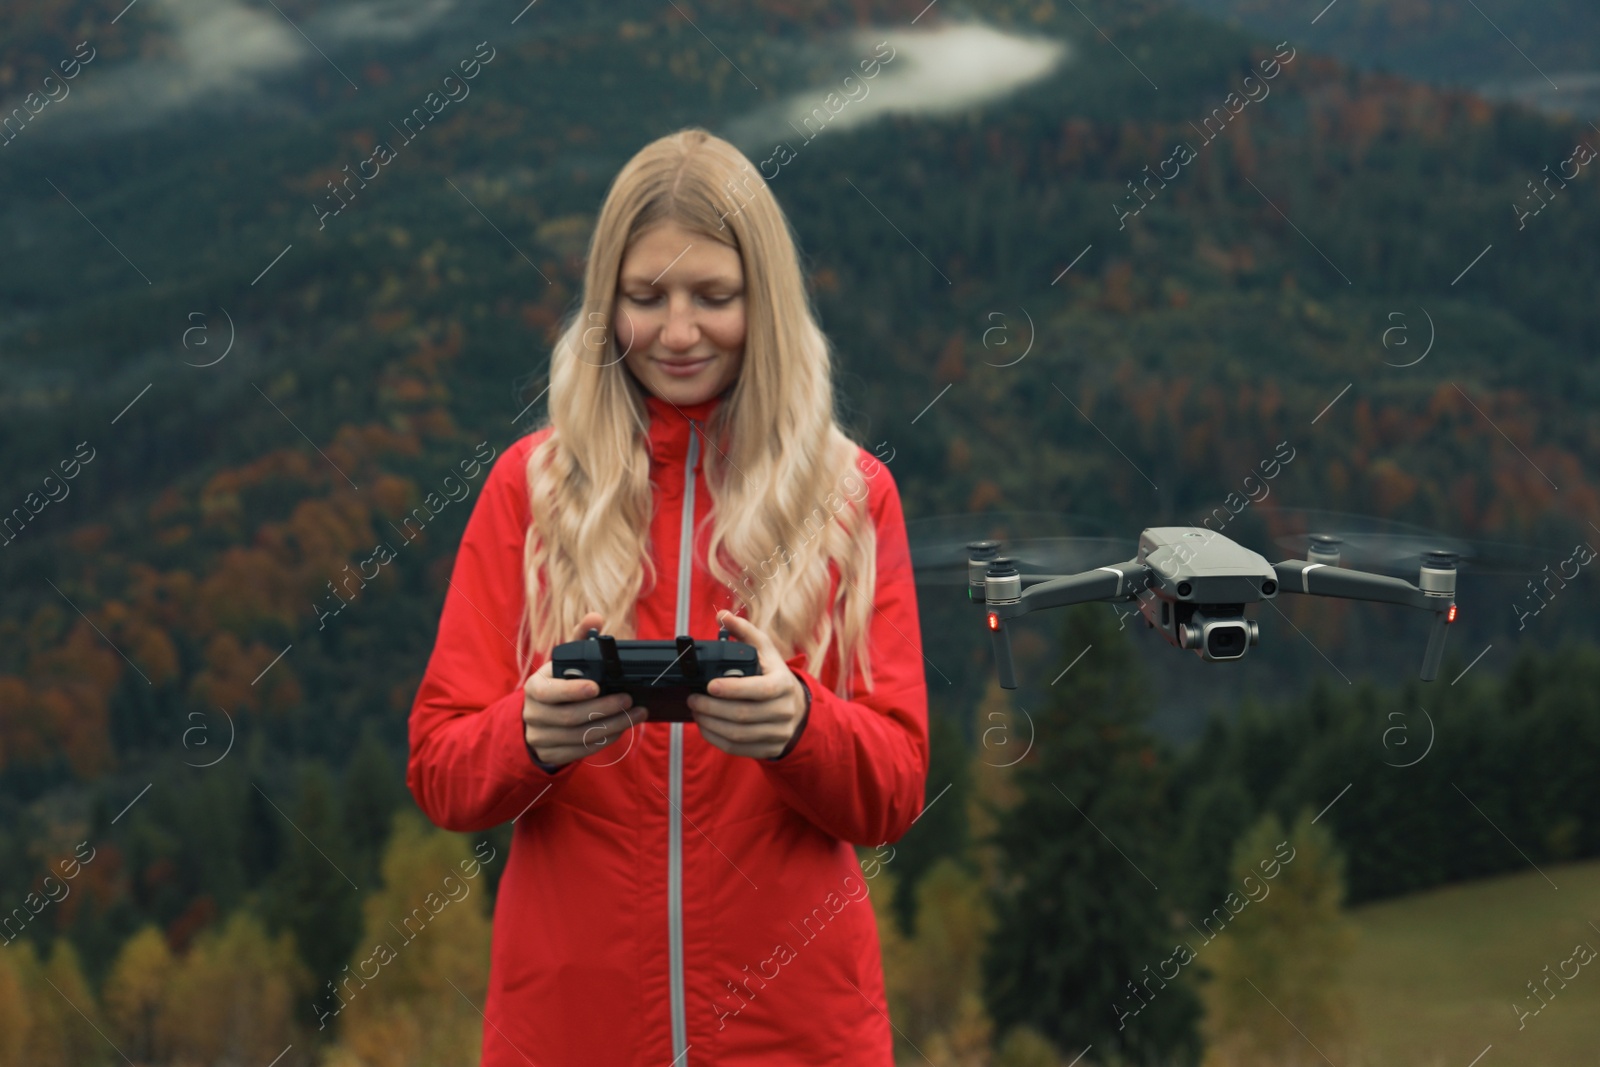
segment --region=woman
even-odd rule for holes
[[[623,167],[599,212],[580,305],[552,352],[548,424],[512,445],[490,471],[457,555],[434,650],[411,712],[408,787],[438,826],[470,833],[513,821],[512,845],[496,903],[482,1065],[893,1064],[876,924],[854,848],[898,840],[921,811],[928,764],[927,706],[914,587],[901,504],[888,468],[842,433],[834,422],[829,348],[810,311],[789,226],[771,193],[734,146],[693,127],[651,143]],[[692,724],[644,722],[646,711],[583,680],[552,678],[549,650],[594,628],[626,639],[715,638],[719,625],[758,650],[760,675],[713,681],[708,695],[691,697]]]

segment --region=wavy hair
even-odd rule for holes
[[[636,602],[657,578],[647,542],[652,508],[646,394],[623,362],[610,327],[625,250],[646,230],[669,221],[740,252],[745,284],[746,334],[741,371],[708,422],[703,471],[710,498],[709,568],[714,578],[733,591],[738,611],[769,634],[787,659],[804,650],[807,670],[818,678],[831,652],[839,668],[835,690],[847,698],[855,664],[872,687],[867,638],[876,580],[876,533],[862,492],[830,516],[823,504],[861,477],[858,446],[835,422],[831,348],[810,306],[790,225],[766,183],[738,148],[700,128],[691,126],[648,144],[622,167],[602,204],[589,247],[581,304],[564,322],[551,355],[547,425],[553,430],[529,455],[526,473],[531,517],[523,550],[528,610],[518,631],[524,678],[535,650],[566,640],[585,612],[600,612],[605,631],[622,638],[636,634]],[[838,591],[829,604],[830,562],[839,572]],[[775,573],[752,578],[782,555]]]

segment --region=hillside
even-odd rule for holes
[[[1577,944],[1600,948],[1593,922],[1600,911],[1600,864],[1590,863],[1546,867],[1543,874],[1533,871],[1467,883],[1355,910],[1360,940],[1347,976],[1347,987],[1356,1004],[1367,1045],[1366,1067],[1395,1067],[1400,1064],[1469,1063],[1492,1044],[1496,1062],[1527,1064],[1579,1064],[1593,1062],[1595,1019],[1600,1016],[1600,988],[1587,966],[1571,961]],[[1540,984],[1561,969],[1573,979]],[[1540,1000],[1528,991],[1528,981],[1538,986]]]
[[[1410,78],[1475,90],[1492,99],[1514,101],[1555,114],[1563,112],[1589,119],[1600,117],[1600,70],[1595,63],[1594,43],[1600,36],[1600,10],[1581,0],[1545,2],[1506,2],[1462,5],[1434,0],[1406,0],[1386,4],[1326,3],[1313,8],[1287,0],[1183,0],[1190,7],[1271,38],[1288,34],[1304,38],[1308,46],[1360,66],[1385,70]]]

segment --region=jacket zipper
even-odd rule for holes
[[[688,1067],[687,1050],[682,903],[682,851],[683,723],[672,723],[670,727],[668,842],[668,900],[670,996],[673,1054],[672,1067]],[[689,633],[695,502],[695,467],[698,456],[698,422],[690,419],[690,437],[686,461],[683,506],[680,530],[680,550],[674,636]]]

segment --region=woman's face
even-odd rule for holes
[[[619,274],[613,328],[627,367],[649,392],[678,406],[700,403],[719,394],[736,380],[743,360],[746,329],[744,282],[741,257],[737,250],[668,221],[639,234],[624,255]]]

